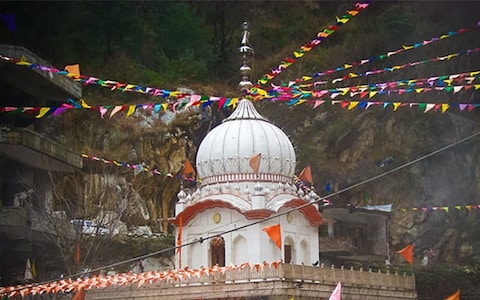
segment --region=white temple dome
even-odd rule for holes
[[[262,181],[290,182],[295,172],[296,156],[292,145],[289,139],[283,131],[271,123],[257,112],[250,100],[242,99],[234,112],[219,125],[209,132],[203,140],[198,149],[196,161],[197,171],[203,185],[215,182],[238,181],[244,180],[249,181],[255,180]],[[258,175],[254,171],[250,165],[251,158],[257,154],[261,154]]]

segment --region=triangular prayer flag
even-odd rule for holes
[[[328,183],[326,184],[324,190],[326,191],[324,192],[330,193],[331,191],[331,184],[330,182],[326,182]]]
[[[32,272],[30,259],[27,258],[25,270],[24,277],[25,281],[29,281],[34,279],[33,278]]]
[[[35,118],[41,118],[47,114],[51,109],[51,107],[41,107],[39,113]]]
[[[261,155],[261,153],[258,153],[250,158],[249,164],[252,169],[256,175],[257,173],[258,175],[259,170]]]
[[[313,184],[312,174],[311,173],[311,169],[310,165],[308,165],[302,170],[298,177],[303,181],[308,182],[312,184]]]
[[[127,112],[127,116],[126,114],[127,117],[131,115],[135,112],[136,106],[137,105],[130,105]]]
[[[398,253],[404,257],[409,263],[411,265],[413,265],[413,244],[410,244],[408,245],[402,249],[396,252]]]
[[[76,294],[72,297],[72,300],[84,300],[85,298],[85,291],[82,286],[81,288],[80,286],[80,288]]]
[[[276,245],[280,250],[282,249],[281,238],[281,233],[280,224],[275,224],[277,225],[268,226],[263,228],[263,230]]]
[[[329,298],[329,300],[341,300],[341,289],[342,287],[341,282],[338,282],[337,286],[336,286],[331,295]]]
[[[184,163],[183,177],[186,178],[190,178],[195,176],[196,174],[192,165],[189,160],[186,160]]]
[[[37,272],[36,267],[35,260],[32,260],[31,271],[33,278],[36,278],[37,276]]]
[[[445,298],[445,300],[460,300],[460,290],[459,288],[456,292],[449,296],[450,297]]]

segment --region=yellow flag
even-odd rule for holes
[[[131,115],[135,112],[136,105],[130,105],[128,110],[127,113],[127,117]]]
[[[36,117],[37,118],[41,118],[50,111],[51,108],[49,107],[41,107],[39,113]]]

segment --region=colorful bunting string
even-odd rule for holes
[[[302,46],[298,50],[294,51],[293,55],[287,57],[281,62],[279,66],[273,69],[268,73],[264,75],[257,81],[257,85],[264,85],[277,76],[284,70],[291,66],[293,64],[299,59],[304,56],[305,53],[310,51],[318,45],[329,36],[333,33],[337,31],[340,27],[348,22],[351,18],[355,16],[361,11],[369,6],[369,1],[363,1],[355,4],[355,8],[351,10],[348,10],[345,14],[340,17],[336,17],[336,22],[317,34],[317,37]]]
[[[54,294],[77,292],[84,290],[88,290],[119,286],[134,286],[138,288],[155,284],[166,284],[187,282],[194,278],[204,278],[229,271],[251,270],[251,272],[258,272],[269,269],[277,269],[282,262],[276,261],[269,263],[243,263],[239,265],[232,265],[221,267],[216,265],[211,267],[189,268],[176,269],[165,271],[152,271],[140,273],[127,272],[110,275],[100,275],[88,277],[82,276],[75,279],[67,278],[40,283],[25,284],[10,286],[0,287],[0,297],[10,297],[16,299],[32,298],[38,295],[47,294],[53,295]]]
[[[113,165],[118,167],[122,167],[132,169],[138,172],[146,172],[150,173],[154,175],[160,175],[168,177],[174,177],[174,175],[170,172],[163,171],[156,168],[150,168],[143,163],[137,164],[133,164],[122,162],[115,160],[110,160],[103,158],[82,153],[81,156],[82,158],[87,159],[93,161],[101,162],[105,164]],[[194,182],[200,182],[195,176],[180,176],[181,180],[184,180]]]
[[[467,205],[463,205],[443,206],[423,207],[402,208],[401,209],[402,212],[407,213],[408,211],[421,212],[426,212],[424,213],[438,211],[450,212],[453,207],[454,210],[461,211],[459,210],[475,211],[480,210],[480,205],[474,204],[469,204]]]
[[[338,78],[331,80],[332,84],[344,81],[349,79],[354,78],[366,77],[371,75],[384,73],[387,72],[392,72],[410,67],[412,67],[423,64],[434,62],[438,62],[448,60],[465,55],[467,55],[478,52],[480,51],[480,48],[474,48],[476,49],[471,49],[464,51],[459,52],[437,57],[415,62],[406,63],[401,65],[397,65],[388,67],[384,67],[383,69],[369,70],[365,72],[361,73],[355,73],[351,72],[348,74]],[[316,82],[315,85],[322,83],[323,82]]]
[[[143,164],[133,164],[122,162],[121,162],[114,160],[110,160],[82,153],[81,156],[82,158],[87,159],[94,161],[102,162],[105,164],[116,165],[114,166],[121,167],[129,168],[131,169],[142,172],[147,172],[156,175],[161,175],[169,177],[174,177],[171,173],[160,170],[156,168],[150,168],[146,166]]]
[[[417,107],[422,111],[426,112],[431,111],[440,111],[444,113],[450,108],[457,107],[461,111],[466,111],[470,112],[477,108],[480,108],[480,103],[434,103],[422,102],[378,101],[338,100],[338,96],[344,96],[343,92],[327,90],[326,94],[330,94],[330,98],[336,100],[325,100],[319,97],[325,96],[319,93],[310,91],[302,91],[289,96],[284,94],[267,99],[273,101],[282,101],[289,106],[296,106],[302,104],[308,105],[315,109],[324,104],[329,102],[332,106],[339,104],[341,108],[351,110],[355,108],[362,109],[367,109],[373,106],[381,106],[385,108],[392,106],[395,112],[399,107]],[[57,116],[68,109],[89,109],[99,111],[102,119],[110,109],[110,118],[122,111],[127,111],[126,116],[130,116],[139,109],[152,112],[159,112],[156,108],[161,105],[165,110],[174,106],[176,104],[171,104],[163,105],[159,103],[125,105],[117,106],[99,106],[79,107],[63,103],[62,106],[36,107],[26,107],[16,106],[0,107],[0,113],[16,114],[23,113],[35,115],[36,118],[42,118],[50,115]],[[417,88],[393,89],[377,91],[375,90],[357,92],[351,92],[349,96],[359,95],[361,99],[367,97],[370,99],[375,96],[384,94],[389,95],[396,94],[400,95],[411,92],[422,93],[433,91],[440,91],[457,93],[461,91],[466,91],[471,89],[480,90],[480,84],[473,85],[464,85],[429,88]],[[191,102],[181,102],[176,109],[188,107],[199,106],[205,107],[212,104],[213,101],[193,103]]]
[[[65,76],[74,81],[82,83],[84,85],[96,85],[108,88],[113,91],[116,90],[123,92],[133,92],[160,97],[164,99],[180,99],[187,96],[198,96],[200,101],[208,97],[209,96],[197,95],[191,95],[191,94],[179,91],[173,91],[152,87],[148,87],[127,83],[123,83],[112,80],[105,80],[90,76],[71,73],[65,70],[60,70],[56,68],[36,64],[29,62],[24,59],[16,59],[1,55],[0,54],[0,59],[21,66],[29,67],[28,68],[59,75]]]
[[[472,29],[480,27],[480,22],[479,22],[469,27],[460,29],[456,31],[451,31],[438,37],[434,37],[429,40],[425,40],[408,46],[403,45],[402,48],[392,51],[388,51],[387,53],[362,59],[356,62],[346,63],[342,66],[322,72],[318,72],[311,75],[305,75],[295,80],[296,84],[297,83],[305,82],[313,79],[317,79],[323,76],[346,70],[357,66],[361,66],[378,60],[383,60],[404,52],[409,50],[416,49],[423,46],[429,45],[436,42],[443,40],[450,37],[456,36],[460,34],[468,32]],[[469,54],[468,51],[467,49],[467,54]],[[450,59],[451,57],[447,58]]]
[[[258,88],[252,88],[249,93],[252,98],[256,100],[260,100],[268,98],[272,101],[294,101],[311,98],[321,98],[327,95],[332,99],[340,95],[353,97],[358,95],[362,99],[366,97],[371,98],[377,95],[397,93],[400,94],[411,92],[422,93],[434,90],[438,91],[457,92],[473,88],[478,89],[480,85],[472,83],[480,73],[480,71],[473,71],[469,72],[450,75],[444,75],[427,78],[402,80],[398,81],[362,85],[320,90],[315,89],[311,90],[303,89],[305,86],[300,87],[293,83],[286,86],[275,86],[271,89],[266,90]],[[454,83],[460,83],[464,81],[468,84],[466,85],[451,86]],[[393,90],[397,87],[407,87],[403,89]],[[311,87],[309,84],[305,87]]]

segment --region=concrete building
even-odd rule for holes
[[[35,216],[44,212],[49,205],[49,195],[51,195],[51,183],[47,174],[71,172],[82,167],[82,157],[43,134],[44,120],[29,114],[0,111],[0,272],[0,285],[18,284],[24,281],[24,275],[27,258],[32,261],[41,259],[41,248],[46,247],[49,243],[44,234],[47,230]],[[59,75],[51,74],[0,59],[0,107],[35,107],[60,105],[69,98],[78,100],[81,96],[81,85]],[[23,57],[25,61],[44,66],[51,65],[26,48],[8,45],[0,45],[0,53],[3,57],[19,59]]]

